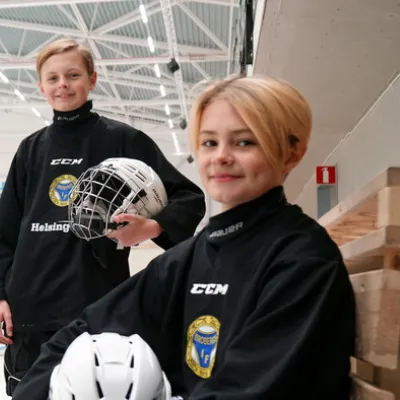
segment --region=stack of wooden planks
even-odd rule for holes
[[[355,191],[321,218],[318,222],[327,229],[331,236],[340,247],[356,294],[357,310],[357,336],[355,356],[352,360],[353,400],[400,400],[400,281],[400,167],[390,167],[378,175],[369,183],[360,189]]]

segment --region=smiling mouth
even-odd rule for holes
[[[218,182],[230,182],[236,180],[240,178],[240,176],[225,174],[220,174],[222,175],[217,175],[211,176],[211,179]]]
[[[60,95],[56,96],[56,98],[65,99],[72,97],[74,94],[62,94],[64,95]]]

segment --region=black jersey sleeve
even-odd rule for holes
[[[59,331],[46,343],[42,346],[40,356],[24,378],[18,385],[13,397],[14,400],[47,400],[51,373],[55,366],[60,363],[63,356],[69,345],[82,333],[98,334],[104,332],[113,332],[128,336],[135,333],[140,335],[152,348],[156,345],[157,337],[160,333],[161,316],[164,305],[161,299],[162,294],[159,289],[156,290],[158,279],[156,267],[157,259],[151,262],[147,268],[124,282],[100,300],[85,309],[80,318],[74,321]]]
[[[14,253],[17,245],[22,217],[24,208],[26,179],[26,173],[24,143],[23,141],[13,158],[9,171],[7,175],[6,182],[0,200],[0,299],[6,299],[5,286],[5,277],[12,264],[14,257]]]
[[[142,132],[138,132],[135,136],[131,147],[134,152],[131,156],[137,158],[137,149],[140,149],[140,159],[154,169],[160,177],[164,184],[168,195],[168,205],[154,218],[162,228],[164,232],[157,238],[153,240],[156,244],[165,249],[169,248],[193,235],[198,225],[205,214],[205,205],[204,194],[200,188],[176,169],[167,159],[157,145],[152,139]]]
[[[348,399],[350,361],[355,333],[355,308],[352,288],[345,267],[339,258],[329,260],[301,249],[298,242],[293,248],[286,248],[285,253],[268,270],[268,275],[255,310],[249,316],[242,330],[235,337],[220,359],[217,358],[212,377],[198,384],[189,395],[189,400],[206,400],[217,399],[236,400],[277,399],[342,400]]]

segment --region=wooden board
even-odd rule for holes
[[[357,335],[355,356],[376,366],[384,367],[390,369],[395,369],[399,367],[400,333],[400,271],[388,269],[381,269],[383,270],[374,271],[350,276],[356,297],[357,317]]]
[[[336,243],[340,246],[367,235],[382,226],[395,225],[400,225],[400,210],[397,206],[400,196],[400,167],[392,167],[387,169],[366,185],[348,196],[345,200],[340,203],[319,219],[319,223],[326,228],[329,233]]]
[[[352,396],[351,400],[397,400],[394,394],[388,391],[386,391],[366,382],[363,381],[353,376],[353,385]]]
[[[341,251],[350,275],[351,274],[369,271],[386,267],[394,269],[400,268],[400,226],[386,226],[375,230],[364,236],[340,246]]]
[[[356,296],[357,318],[356,359],[352,359],[353,400],[400,400],[400,228],[400,167],[392,167],[385,170],[362,188],[353,192],[344,200],[318,220],[339,246],[346,264]]]

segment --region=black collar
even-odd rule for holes
[[[76,110],[65,112],[54,110],[53,124],[57,126],[70,126],[88,119],[94,114],[91,111],[93,105],[91,99],[84,104]]]
[[[288,205],[284,191],[282,186],[278,186],[273,188],[258,198],[235,207],[211,218],[205,230],[206,236],[209,241],[214,244],[221,245],[247,232],[252,229],[265,218],[274,214],[282,208]]]

